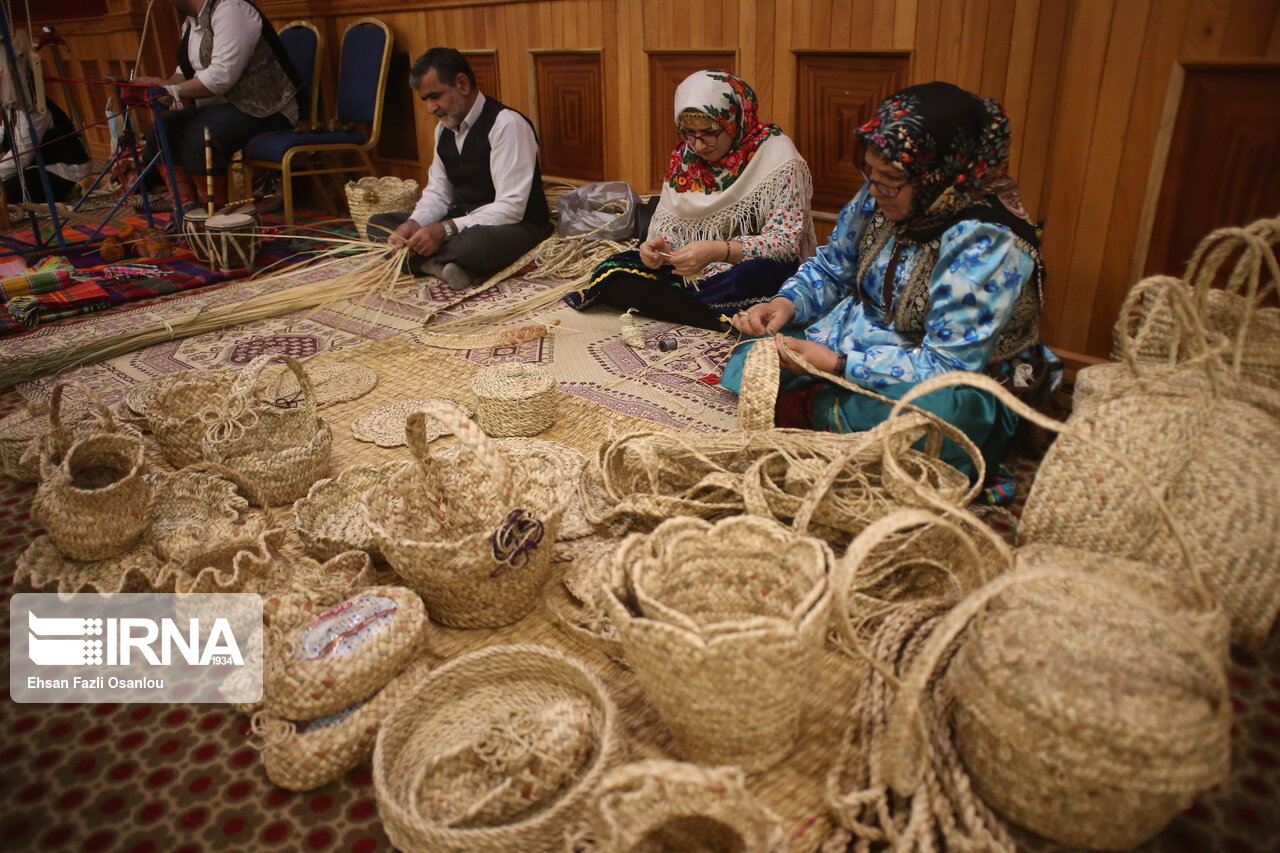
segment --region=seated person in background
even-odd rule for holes
[[[656,319],[715,330],[725,329],[724,319],[738,310],[771,298],[816,246],[810,211],[811,177],[806,163],[789,138],[775,125],[758,122],[756,93],[741,79],[725,71],[699,71],[687,77],[676,90],[674,112],[681,141],[671,154],[667,177],[646,238],[637,251],[619,253],[598,266],[584,291],[566,297],[567,304],[580,309],[599,301]]]
[[[249,0],[168,0],[185,18],[178,53],[178,70],[171,78],[137,77],[133,83],[165,87],[177,108],[180,101],[195,102],[164,113],[166,134],[174,161],[177,187],[170,187],[175,202],[187,210],[207,201],[207,174],[213,173],[213,202],[219,206],[227,203],[227,167],[232,156],[258,134],[292,130],[299,115],[295,95],[301,81],[271,23]],[[206,168],[204,132],[207,126],[212,138],[212,169]],[[147,159],[153,157],[157,151],[154,128],[147,133]]]
[[[76,184],[91,174],[91,162],[81,134],[77,132],[70,118],[50,99],[44,112],[31,114],[31,122],[42,147],[41,151],[54,201],[62,202],[71,201]],[[12,205],[25,201],[44,204],[47,200],[31,141],[27,114],[21,108],[10,111],[0,130],[0,178],[3,182],[5,200]],[[11,128],[13,139],[8,132]]]
[[[788,353],[797,351],[814,367],[895,400],[914,385],[951,370],[986,372],[1013,385],[1048,389],[1061,372],[1061,362],[1041,344],[1038,328],[1043,274],[1037,229],[1024,213],[1016,183],[1007,175],[1010,135],[1008,118],[997,102],[937,81],[909,87],[889,97],[856,133],[867,149],[860,165],[867,183],[840,214],[829,243],[803,264],[774,300],[735,315],[733,325],[747,335],[790,334],[739,348],[725,367],[721,385],[736,392],[740,390],[742,362],[750,345],[775,346],[785,371],[776,414],[778,425],[844,432],[868,430],[888,416],[888,404],[809,378]],[[990,472],[1008,450],[1020,419],[985,392],[966,387],[942,388],[914,402],[963,430],[982,451]],[[953,442],[945,442],[942,459],[974,477],[974,467]],[[1018,363],[1030,363],[1033,381],[1013,381]]]
[[[434,275],[456,290],[468,289],[476,280],[505,268],[551,234],[552,228],[538,160],[538,142],[533,126],[523,114],[478,91],[470,62],[456,49],[435,46],[417,58],[410,71],[409,83],[438,121],[435,131],[435,154],[421,198],[412,214],[377,214],[369,220],[369,237],[388,232],[387,243],[396,248],[407,246],[412,252],[408,267],[416,275]]]

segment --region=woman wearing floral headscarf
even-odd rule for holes
[[[805,372],[789,355],[797,351],[813,366],[892,399],[900,398],[911,386],[953,369],[990,373],[1018,387],[1045,386],[1047,374],[1060,374],[1060,362],[1041,344],[1038,331],[1043,273],[1037,229],[1024,212],[1015,182],[1008,176],[1009,120],[997,102],[940,81],[906,88],[885,100],[873,118],[856,131],[866,151],[860,167],[867,182],[840,214],[828,244],[806,261],[772,301],[734,315],[733,325],[748,336],[784,333],[765,345],[776,346],[783,366],[795,375]],[[777,412],[778,424],[845,432],[868,430],[888,416],[887,404],[804,376],[785,374]],[[1010,446],[1019,418],[985,392],[961,387],[937,390],[915,402],[961,428],[978,445],[991,471]],[[738,392],[746,347],[740,347],[725,368],[722,385]],[[942,457],[973,477],[974,467],[950,441]]]
[[[672,152],[667,177],[646,238],[638,250],[616,254],[597,269],[583,290],[565,299],[572,306],[580,309],[599,301],[621,308],[632,308],[655,319],[714,329],[724,328],[730,314],[773,297],[816,244],[810,212],[811,182],[809,168],[789,138],[776,125],[759,122],[756,95],[743,80],[725,71],[697,71],[677,87],[674,114],[681,141]]]

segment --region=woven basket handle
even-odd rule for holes
[[[274,363],[283,363],[297,378],[302,395],[301,404],[306,412],[314,415],[316,408],[316,397],[313,384],[303,365],[291,356],[280,353],[270,353],[256,358],[236,379],[230,393],[231,398],[240,399],[245,408],[252,407],[252,396],[265,369]]]
[[[1114,345],[1119,356],[1135,376],[1142,377],[1144,369],[1135,352],[1134,344],[1142,334],[1142,318],[1138,310],[1139,303],[1149,294],[1167,299],[1173,320],[1174,338],[1170,343],[1168,358],[1169,364],[1203,361],[1212,387],[1216,393],[1220,387],[1219,368],[1223,367],[1221,360],[1221,348],[1212,346],[1201,315],[1193,303],[1190,291],[1183,280],[1168,276],[1153,276],[1142,280],[1131,287],[1121,308],[1113,331]]]
[[[836,561],[832,582],[833,586],[838,630],[855,649],[859,642],[855,628],[850,596],[854,583],[859,580],[859,570],[871,552],[891,536],[911,529],[929,526],[946,530],[961,546],[965,554],[983,574],[982,583],[1013,568],[1014,560],[1012,549],[984,523],[960,510],[955,510],[956,517],[966,522],[963,526],[958,522],[918,508],[905,508],[894,512],[870,524],[850,544],[844,556]],[[986,539],[999,555],[1001,565],[989,574],[985,573],[983,558],[974,540],[975,534]],[[877,582],[881,578],[867,578],[871,583]]]
[[[268,528],[275,528],[279,526],[278,511],[271,508],[261,490],[253,481],[241,473],[221,463],[209,461],[200,461],[185,467],[179,473],[187,473],[210,472],[218,475],[230,481],[242,490],[252,505],[260,506],[264,512]]]
[[[115,420],[109,407],[85,384],[72,380],[57,382],[52,391],[49,412],[51,431],[55,445],[55,450],[59,455],[65,453],[73,439],[61,418],[62,399],[66,389],[73,388],[87,398],[102,416],[105,422],[106,431],[113,433],[117,431]]]
[[[425,427],[427,417],[432,417],[444,424],[469,449],[498,485],[502,504],[507,509],[511,508],[513,493],[512,471],[501,451],[494,445],[487,434],[457,406],[441,402],[426,403],[406,417],[406,438],[408,446],[415,459],[429,468],[435,468],[426,442]]]
[[[1179,548],[1184,565],[1207,609],[1214,606],[1214,599],[1208,590],[1198,565],[1193,559],[1186,537],[1163,497],[1129,459],[1107,444],[1086,434],[1072,425],[1049,418],[1018,399],[1002,385],[990,377],[965,371],[954,371],[933,378],[911,388],[896,405],[888,419],[893,420],[916,398],[944,387],[966,386],[986,391],[1021,417],[1051,432],[1077,440],[1115,462],[1129,474],[1154,503]],[[952,506],[928,489],[914,482],[901,471],[898,456],[893,447],[892,433],[886,436],[884,462],[886,467],[896,470],[906,486],[920,501],[943,512],[951,512]]]
[[[1184,643],[1214,682],[1213,702],[1219,715],[1229,715],[1231,710],[1225,665],[1205,644],[1182,623],[1124,585],[1102,578],[1067,569],[1044,568],[1028,570],[1002,575],[962,601],[937,622],[910,669],[897,685],[898,690],[889,717],[880,778],[872,783],[886,782],[903,797],[914,793],[921,783],[924,762],[928,749],[928,736],[922,715],[921,705],[936,668],[971,620],[981,612],[991,600],[1012,587],[1042,580],[1071,580],[1095,585],[1104,589],[1110,596],[1150,615]]]
[[[781,382],[781,366],[776,351],[764,345],[764,339],[758,339],[759,343],[748,350],[743,364],[738,409],[739,430],[752,431],[772,429],[775,425],[774,415]]]
[[[1251,306],[1280,286],[1280,264],[1277,260],[1272,244],[1280,237],[1280,219],[1264,220],[1256,222],[1245,228],[1229,227],[1217,229],[1201,240],[1188,263],[1185,277],[1194,290],[1196,306],[1203,311],[1206,306],[1208,294],[1223,264],[1238,249],[1243,251],[1229,277],[1226,290],[1244,297]],[[1271,275],[1264,286],[1261,281],[1261,273],[1264,266]]]

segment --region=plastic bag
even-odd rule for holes
[[[556,232],[559,237],[588,235],[595,239],[624,240],[635,236],[636,210],[640,203],[638,196],[625,181],[589,183],[562,195],[557,201],[558,217]]]

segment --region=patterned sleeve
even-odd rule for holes
[[[930,295],[923,340],[919,345],[910,345],[900,334],[877,323],[860,329],[853,323],[840,332],[838,349],[848,354],[847,378],[868,388],[879,389],[897,383],[917,383],[952,370],[980,371],[986,368],[999,334],[1011,319],[1021,287],[1031,277],[1035,263],[1007,227],[970,219],[954,226],[942,235],[937,260],[930,280]]]
[[[804,262],[793,277],[784,284],[778,295],[790,299],[796,306],[795,324],[809,324],[856,290],[857,266],[857,247],[863,228],[874,210],[874,203],[864,187],[840,213],[833,231],[826,245],[819,248],[815,255]]]
[[[801,246],[803,237],[809,226],[809,199],[805,197],[801,187],[809,181],[800,182],[797,173],[802,168],[807,174],[807,165],[802,161],[793,161],[789,172],[784,196],[763,227],[759,235],[746,235],[736,238],[743,246],[743,260],[765,258],[787,261],[801,258]]]

